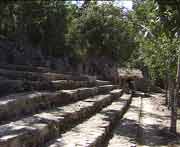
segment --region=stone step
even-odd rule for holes
[[[46,72],[50,71],[50,69],[46,67],[36,66],[32,66],[22,65],[8,64],[0,64],[0,68],[11,70],[27,71],[36,72]]]
[[[93,81],[83,81],[67,80],[58,80],[54,81],[51,81],[51,86],[52,84],[53,89],[57,90],[62,89],[73,89],[81,87],[85,87],[100,86],[104,86],[112,84],[110,81],[95,80]]]
[[[63,89],[73,89],[82,87],[86,87],[99,86],[111,84],[111,82],[109,81],[102,81],[98,80],[92,81],[81,81],[67,80],[49,81],[36,81],[12,80],[7,79],[5,80],[1,80],[0,87],[0,94],[1,96],[6,94],[22,92],[29,91],[35,91],[33,90],[39,91],[46,90],[53,91]]]
[[[125,114],[122,119],[118,122],[112,134],[112,138],[110,140],[108,144],[108,147],[126,147],[137,146],[136,143],[137,140],[139,135],[138,129],[139,123],[140,114],[141,98],[139,97],[134,97],[132,100],[132,102],[129,109]]]
[[[82,120],[83,120],[89,117],[109,104],[115,99],[119,97],[122,93],[122,90],[117,90],[113,91],[109,94],[104,95],[100,95],[83,100],[79,101],[78,102],[61,107],[57,107],[53,110],[37,114],[33,116],[14,122],[4,125],[0,126],[0,147],[38,147],[42,145],[46,142],[49,141],[54,138],[59,136],[61,132]]]
[[[103,109],[98,113],[86,121],[76,126],[69,131],[63,134],[61,134],[61,137],[51,142],[47,143],[46,147],[99,147],[103,146],[105,140],[108,136],[110,133],[115,122],[122,117],[128,106],[131,100],[131,95],[127,95],[125,94],[120,98],[107,107]]]
[[[78,80],[82,81],[85,80],[89,80],[89,77],[88,76],[68,74],[53,73],[49,72],[42,73],[40,72],[32,72],[22,71],[10,70],[4,69],[0,69],[0,76],[8,77],[9,79],[20,80],[18,79],[25,80],[35,81],[38,80],[47,80],[51,81],[56,80]]]
[[[59,106],[74,102],[88,97],[103,93],[107,93],[112,90],[119,87],[120,86],[114,85],[107,85],[103,86],[87,88],[80,88],[72,90],[62,90],[54,92],[33,92],[16,94],[3,97],[1,97],[0,102],[0,124],[2,124],[9,120],[13,120],[22,116],[29,114],[33,114],[40,111],[47,109],[49,109],[55,106]]]
[[[0,85],[0,96],[7,94],[18,92],[22,92],[26,90],[25,89],[24,86],[23,81],[19,80],[15,80],[3,79],[2,80],[0,79],[1,80]]]
[[[2,76],[0,76],[0,80],[7,80],[9,78]]]

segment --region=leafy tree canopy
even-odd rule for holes
[[[69,29],[69,33],[67,36],[73,47],[75,45],[75,49],[80,51],[79,52],[80,54],[84,54],[88,56],[107,56],[111,58],[116,61],[123,61],[127,59],[136,47],[132,30],[125,17],[123,14],[122,10],[117,7],[116,7],[111,4],[105,4],[101,5],[91,4],[89,7],[84,10],[81,16],[72,20],[72,24],[70,28]]]

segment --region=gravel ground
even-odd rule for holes
[[[170,119],[170,112],[164,104],[165,100],[164,95],[160,93],[154,93],[149,96],[135,97],[132,102],[130,108],[124,116],[122,120],[121,119],[115,128],[111,139],[108,145],[110,147],[180,147],[180,135],[176,137],[169,133]],[[178,119],[178,133],[180,134],[180,122]]]

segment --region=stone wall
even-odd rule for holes
[[[1,51],[0,58],[0,63],[7,64],[15,64],[36,65],[42,65],[44,61],[43,56],[41,52],[41,49],[35,48],[30,45],[22,46],[21,46],[14,41],[11,41],[7,39],[1,38],[0,39],[0,53]]]
[[[7,39],[3,38],[0,37],[0,53],[1,51],[0,58],[0,64],[14,64],[21,65],[40,66],[44,66],[62,73],[68,73],[66,72],[76,73],[80,73],[95,76],[100,79],[113,81],[117,81],[118,79],[117,66],[113,60],[109,58],[103,56],[99,57],[85,57],[87,58],[83,60],[85,61],[76,61],[69,56],[68,58],[68,55],[63,56],[59,58],[52,57],[48,57],[43,55],[43,49],[35,48],[28,44],[24,45],[25,46],[20,45],[14,41],[11,41]]]
[[[153,92],[151,91],[156,92],[162,92],[162,89],[156,86],[152,81],[145,79],[137,79],[139,80],[135,80],[135,84],[136,90],[140,91],[149,92]]]

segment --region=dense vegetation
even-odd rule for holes
[[[0,35],[16,41],[21,45],[28,44],[41,48],[44,55],[57,57],[64,56],[69,56],[80,59],[85,58],[88,56],[106,56],[112,59],[117,62],[127,59],[136,45],[133,37],[133,33],[131,32],[126,19],[124,20],[123,11],[111,3],[109,4],[99,5],[95,2],[86,2],[81,8],[69,1],[45,1],[39,0],[37,1],[18,1],[14,2],[10,1],[6,2],[1,2],[1,7],[0,20],[1,22],[0,31]]]
[[[176,133],[177,108],[177,104],[179,95],[180,71],[180,52],[179,47],[180,43],[179,38],[179,34],[180,28],[179,24],[180,18],[180,1],[176,0],[168,1],[157,0],[157,1],[146,0],[144,1],[140,1],[135,7],[135,11],[131,14],[133,19],[131,20],[137,24],[141,24],[140,32],[137,37],[137,42],[139,42],[139,49],[134,56],[136,57],[131,59],[131,63],[139,64],[139,66],[147,66],[150,76],[150,78],[168,91],[166,103],[171,107],[172,116],[171,114],[171,126],[170,128],[171,132]],[[159,84],[160,82],[163,84]]]
[[[21,46],[29,44],[35,48],[40,48],[44,56],[60,57],[68,56],[74,61],[81,62],[91,58],[99,59],[101,57],[106,57],[118,65],[126,65],[126,66],[139,68],[148,72],[149,78],[163,88],[174,90],[167,101],[168,102],[171,97],[173,98],[171,103],[173,115],[172,121],[176,121],[176,99],[179,89],[180,75],[179,71],[180,65],[180,59],[179,48],[180,42],[179,38],[180,32],[180,8],[178,0],[169,1],[158,0],[154,1],[150,0],[143,0],[133,1],[134,3],[133,11],[127,12],[114,5],[113,1],[106,4],[99,5],[97,1],[89,1],[85,0],[81,7],[69,1],[50,0],[48,1],[39,0],[33,1],[19,1],[5,1],[0,2],[0,32],[1,38],[6,38],[15,41]],[[171,128],[174,133],[176,128]],[[175,90],[171,88],[175,86]]]

